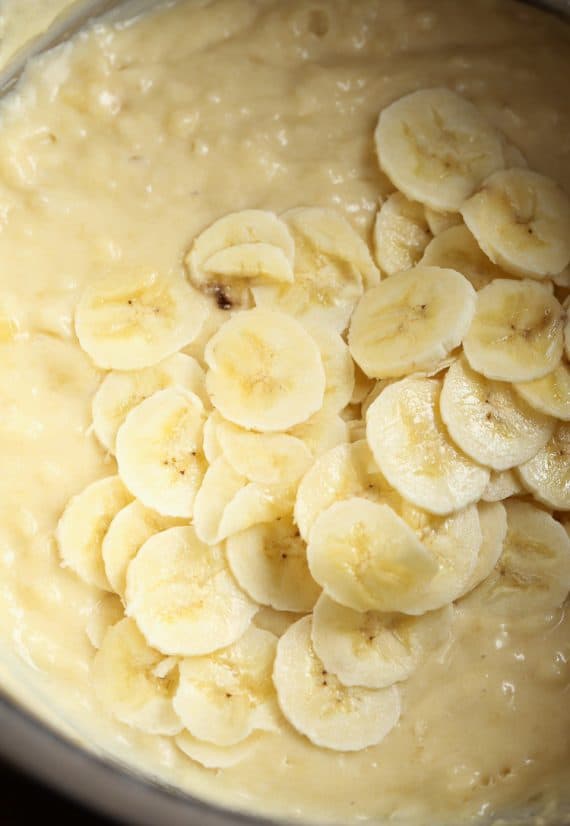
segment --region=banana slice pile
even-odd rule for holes
[[[570,451],[569,200],[554,182],[506,159],[504,139],[472,104],[445,88],[410,93],[382,111],[374,137],[380,166],[396,189],[379,208],[370,247],[343,216],[328,208],[301,206],[281,215],[253,208],[221,217],[191,242],[182,271],[106,276],[87,288],[76,309],[78,343],[106,373],[93,400],[93,432],[108,455],[111,472],[71,498],[56,529],[62,563],[103,594],[85,629],[95,648],[91,680],[104,707],[121,722],[151,734],[173,737],[181,751],[207,768],[223,769],[250,758],[260,743],[290,726],[318,747],[349,752],[377,745],[397,725],[407,686],[427,657],[443,657],[453,640],[454,602],[476,599],[503,623],[560,606],[570,591]]]

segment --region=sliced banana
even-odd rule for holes
[[[312,528],[307,550],[310,571],[314,578],[334,601],[358,611],[391,611],[412,612],[426,585],[438,571],[438,563],[402,518],[389,505],[373,502],[357,496],[333,504],[319,515]]]
[[[263,734],[255,733],[245,740],[231,747],[220,747],[193,737],[188,731],[184,731],[175,738],[176,745],[186,756],[208,769],[223,769],[235,766],[251,757],[255,752],[263,738]]]
[[[489,480],[489,470],[477,464],[458,450],[450,440],[439,414],[440,383],[436,380],[424,378],[412,379],[408,378],[390,385],[384,389],[367,411],[367,439],[379,468],[388,481],[407,501],[435,515],[447,515],[479,500]]]
[[[313,612],[311,637],[315,652],[328,672],[336,676],[344,686],[362,686],[368,688],[383,688],[407,679],[416,669],[424,658],[441,646],[449,639],[453,617],[453,610],[450,605],[438,611],[415,617],[399,614],[370,611],[362,613],[338,604],[324,594],[319,599]]]
[[[234,581],[220,546],[208,546],[200,541],[192,527],[174,527],[153,536],[142,547],[128,568],[126,596],[127,615],[134,619],[150,645],[168,655],[197,656],[209,653],[234,643],[247,629],[258,608]]]
[[[208,656],[187,658],[181,661],[179,667],[180,679],[173,701],[173,705],[185,728],[195,737],[218,746],[232,746],[242,742],[256,730],[272,731],[277,728],[278,715],[272,677],[277,641],[277,636],[251,625],[246,632],[233,644]]]
[[[290,429],[288,433],[304,441],[314,457],[318,457],[331,448],[348,440],[348,432],[347,425],[341,416],[326,409],[322,409],[304,422]]]
[[[444,379],[440,399],[440,410],[441,416],[453,440],[468,456],[496,471],[507,470],[527,461],[546,445],[554,430],[554,420],[536,411],[517,395],[509,384],[489,380],[471,369],[463,356],[450,367]]]
[[[342,337],[331,327],[314,323],[306,327],[315,341],[320,352],[325,374],[325,390],[323,404],[324,408],[336,413],[344,409],[350,402],[353,394],[355,381],[355,366],[348,348]]]
[[[203,452],[206,459],[209,464],[213,464],[217,459],[222,457],[222,450],[217,437],[217,425],[222,419],[218,411],[214,410],[205,421],[203,429]]]
[[[535,498],[539,501],[555,510],[570,511],[570,423],[560,423],[549,442],[528,461],[520,466],[518,470],[521,479],[525,487],[532,492]]]
[[[463,223],[461,214],[458,212],[446,212],[435,210],[428,206],[424,207],[426,220],[431,234],[435,237],[449,229]]]
[[[221,456],[208,467],[196,496],[194,504],[193,522],[197,535],[201,541],[210,544],[215,544],[220,541],[220,524],[226,508],[236,495],[247,483],[247,479],[234,471],[233,467]]]
[[[239,585],[258,603],[269,606],[281,611],[307,612],[312,610],[321,590],[310,574],[307,559],[306,545],[290,515],[286,515],[272,523],[258,525],[230,537],[226,544],[226,552],[230,567]]]
[[[476,294],[469,282],[458,272],[448,269],[419,266],[387,279],[364,295],[352,316],[349,333],[349,345],[352,356],[367,375],[378,378],[400,377],[418,370],[428,369],[445,357],[461,343],[470,326],[475,311]]]
[[[262,431],[286,430],[307,419],[322,407],[325,388],[325,374],[319,350],[315,342],[299,322],[283,313],[264,309],[256,309],[240,313],[231,319],[210,339],[204,354],[209,368],[206,378],[206,386],[213,404],[226,419],[245,428]]]
[[[250,482],[240,489],[226,507],[220,520],[219,533],[220,540],[225,539],[259,524],[273,522],[292,512],[294,507],[296,484],[289,486],[280,485],[266,486],[254,482]]]
[[[463,342],[465,354],[472,368],[488,378],[502,381],[523,382],[541,378],[556,369],[560,361],[563,349],[562,318],[562,307],[546,286],[529,280],[496,279],[477,294],[477,308],[470,328]]]
[[[410,199],[420,202],[440,211],[457,211],[483,180],[493,172],[504,167],[502,143],[498,134],[474,105],[450,90],[443,88],[434,88],[414,92],[397,100],[381,112],[375,134],[376,149],[381,168],[388,176],[394,185]]]
[[[298,613],[283,611],[279,611],[267,606],[262,606],[254,618],[254,624],[263,630],[267,630],[276,636],[280,638],[292,624],[302,617],[302,614]]]
[[[381,206],[377,214],[374,227],[374,247],[376,260],[381,270],[390,275],[412,268],[419,262],[425,249],[432,238],[428,225],[423,205],[417,202],[408,200],[401,192],[394,192]]]
[[[132,496],[118,476],[111,476],[93,482],[81,492],[69,500],[56,528],[56,538],[63,565],[70,568],[86,582],[104,590],[112,590],[104,570],[102,554],[102,543],[108,528],[116,514],[132,500]]]
[[[91,670],[91,681],[97,697],[109,713],[122,722],[150,734],[176,735],[184,728],[173,707],[172,700],[178,679],[177,670],[168,673],[166,677],[157,676],[156,672],[165,658],[159,652],[150,648],[132,619],[126,618],[110,628],[93,660]]]
[[[542,378],[529,382],[515,384],[514,389],[530,406],[544,414],[555,417],[563,421],[570,421],[570,366],[564,359],[553,371]]]
[[[359,687],[344,687],[333,674],[329,674],[315,653],[311,640],[311,617],[305,617],[290,627],[278,642],[273,678],[281,710],[292,726],[317,746],[339,751],[357,751],[381,742],[396,725],[400,716],[400,697],[396,687],[375,690]]]
[[[193,513],[194,500],[204,475],[206,463],[202,453],[202,433],[205,414],[203,404],[195,394],[178,387],[171,387],[153,394],[130,412],[119,429],[116,442],[116,453],[120,476],[131,492],[145,505],[163,515],[190,518]]]
[[[370,378],[362,371],[358,365],[354,364],[355,382],[352,396],[350,400],[350,404],[355,405],[361,404],[373,389],[375,385],[375,380]]]
[[[113,274],[100,279],[86,287],[77,306],[75,316],[75,330],[81,346],[98,366],[107,369],[132,370],[155,365],[190,343],[197,337],[208,314],[207,304],[201,295],[191,288],[182,273],[172,272],[164,274],[144,270],[121,275]]]
[[[107,375],[94,396],[92,404],[93,426],[95,434],[103,446],[113,454],[115,450],[115,443],[117,431],[131,410],[154,393],[172,386],[178,386],[193,392],[207,405],[208,400],[205,390],[205,374],[195,359],[182,353],[178,353],[151,367],[133,371],[113,371]]]
[[[542,278],[559,274],[570,262],[570,200],[555,182],[542,175],[527,169],[515,168],[496,172],[484,181],[478,192],[462,205],[461,212],[466,224],[483,250],[492,261],[508,271],[523,277]]]
[[[477,242],[465,225],[461,224],[450,228],[440,233],[428,245],[421,260],[421,266],[433,266],[452,269],[457,271],[467,278],[476,291],[480,290],[496,278],[506,278],[505,272],[491,261],[480,248]]]
[[[507,517],[505,507],[499,502],[481,502],[478,506],[478,511],[482,537],[482,541],[475,566],[464,589],[463,594],[467,593],[475,588],[489,576],[495,567],[501,555],[507,532]]]
[[[492,471],[490,477],[489,483],[483,492],[481,499],[486,502],[496,502],[504,500],[512,496],[515,496],[524,492],[524,490],[516,473],[513,469],[499,472]]]
[[[89,615],[86,626],[86,634],[90,642],[95,649],[99,649],[109,628],[121,620],[124,616],[124,607],[119,597],[115,594],[107,593],[95,605]]]

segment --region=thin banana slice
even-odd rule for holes
[[[450,228],[437,235],[426,248],[421,262],[421,266],[433,266],[453,269],[461,273],[477,291],[484,287],[496,278],[506,278],[505,271],[495,265],[483,252],[470,232],[464,224]]]
[[[241,244],[226,248],[215,253],[204,261],[203,268],[206,272],[225,278],[257,279],[291,283],[294,279],[292,263],[281,248],[266,243],[254,242]]]
[[[333,447],[348,440],[348,432],[347,425],[341,416],[326,409],[322,409],[304,422],[290,429],[289,433],[303,441],[309,449],[314,457],[318,457]]]
[[[222,450],[217,437],[217,424],[223,419],[215,409],[205,421],[203,431],[203,452],[206,459],[209,464],[213,464],[218,458],[222,457]]]
[[[428,206],[424,206],[424,210],[426,219],[431,234],[435,237],[453,227],[461,225],[463,223],[461,214],[458,212],[446,212],[435,210]]]
[[[276,730],[278,715],[272,677],[277,641],[277,637],[251,625],[238,640],[228,647],[207,656],[183,659],[179,666],[179,683],[173,701],[174,708],[186,729],[195,737],[218,746],[232,746],[242,742],[256,730]]]
[[[426,585],[438,571],[437,561],[402,518],[388,505],[374,502],[358,497],[353,497],[334,504],[320,514],[312,527],[307,552],[311,574],[333,600],[357,611],[391,611],[412,612]]]
[[[213,404],[223,417],[244,428],[265,431],[285,430],[307,419],[322,407],[325,388],[325,375],[319,350],[315,342],[299,322],[283,313],[262,309],[255,309],[238,314],[221,327],[207,345],[205,356],[209,369],[206,378],[206,386]]]
[[[453,618],[452,606],[419,617],[371,611],[362,613],[340,605],[324,594],[319,599],[313,612],[311,637],[315,652],[328,672],[334,674],[343,685],[373,688],[383,688],[407,679],[426,657],[449,640]]]
[[[144,401],[130,412],[119,429],[116,442],[116,453],[120,476],[131,492],[145,505],[163,515],[190,518],[193,513],[194,501],[205,471],[205,460],[202,454],[202,432],[205,414],[202,402],[194,393],[176,387],[159,391]]]
[[[193,737],[189,732],[184,731],[175,738],[176,745],[186,756],[208,769],[222,769],[232,767],[252,757],[263,738],[263,734],[255,733],[245,740],[231,747],[220,747]]]
[[[495,567],[502,553],[507,532],[507,517],[505,507],[499,502],[481,502],[478,506],[478,511],[482,537],[482,541],[476,564],[464,589],[463,594],[467,593],[475,588],[489,576]]]
[[[544,176],[527,169],[516,168],[499,171],[485,180],[478,192],[462,205],[461,212],[466,224],[483,250],[491,260],[509,272],[522,277],[541,278],[559,274],[570,262],[570,200],[555,182]]]
[[[381,742],[396,725],[400,716],[400,698],[396,686],[375,690],[359,687],[344,687],[333,674],[329,674],[315,653],[311,640],[311,617],[305,617],[290,627],[278,642],[273,678],[281,710],[292,726],[317,746],[339,751],[358,751]]]
[[[379,468],[388,481],[407,501],[435,515],[447,515],[479,500],[489,480],[489,470],[477,464],[458,450],[450,440],[439,414],[440,383],[436,379],[404,379],[386,387],[367,410],[367,439]]]
[[[257,483],[251,482],[240,489],[226,507],[220,520],[219,533],[220,540],[225,539],[259,524],[273,522],[292,512],[294,506],[296,485],[290,486],[264,486]]]
[[[283,217],[287,222],[295,240],[294,284],[254,287],[253,292],[257,306],[277,309],[310,323],[324,323],[340,332],[345,329],[354,306],[365,288],[378,283],[380,276],[366,244],[342,215],[331,209],[307,207],[288,211]]]
[[[528,461],[520,466],[518,470],[521,479],[525,487],[532,492],[535,498],[539,501],[555,510],[565,511],[570,510],[570,423],[560,423],[549,442]]]
[[[230,537],[225,545],[229,565],[239,585],[258,603],[269,606],[281,611],[307,612],[312,610],[321,590],[310,574],[307,559],[306,545],[289,514],[274,522],[258,525]]]
[[[482,181],[494,171],[503,168],[504,164],[501,139],[498,134],[474,105],[450,90],[441,87],[414,92],[397,100],[381,112],[375,134],[376,149],[381,167],[395,186],[410,199],[421,202],[438,211],[457,211]]]
[[[104,590],[112,590],[104,570],[102,554],[102,543],[107,530],[116,514],[132,500],[132,496],[118,476],[111,476],[99,480],[91,484],[80,493],[70,499],[58,523],[56,530],[56,537],[63,565],[70,568],[86,582]]]
[[[374,227],[374,245],[375,257],[380,269],[389,276],[414,267],[420,260],[424,251],[432,238],[428,225],[423,205],[417,202],[408,200],[401,192],[395,192],[383,203],[377,214]]]
[[[563,353],[563,332],[562,307],[546,286],[529,280],[496,279],[477,294],[477,308],[470,328],[463,342],[465,354],[472,368],[488,378],[502,381],[523,382],[541,378],[556,369]]]
[[[150,648],[132,619],[126,618],[110,628],[93,660],[91,670],[91,681],[97,697],[109,713],[125,724],[151,734],[176,735],[184,728],[173,707],[172,701],[178,678],[177,671],[168,673],[166,677],[157,676],[156,672],[165,658],[159,652]]]
[[[563,421],[570,421],[570,366],[564,359],[555,370],[544,377],[533,381],[515,384],[514,389],[530,406],[544,414],[555,417]]]
[[[481,499],[486,502],[496,502],[504,500],[512,496],[525,492],[515,471],[511,470],[498,472],[492,471],[490,477],[489,483],[483,492]]]
[[[192,527],[174,527],[153,536],[141,548],[128,568],[126,597],[127,615],[134,619],[150,645],[168,655],[197,656],[209,653],[234,643],[247,629],[258,608],[237,585],[230,572],[221,546],[208,546],[200,541]]]
[[[132,370],[155,365],[190,343],[197,337],[208,314],[207,302],[192,288],[181,273],[173,272],[162,274],[151,271],[140,271],[127,274],[107,276],[92,283],[84,291],[76,308],[75,329],[81,346],[98,366],[107,369]]]
[[[355,381],[355,366],[348,348],[341,336],[332,327],[328,327],[322,324],[305,325],[316,343],[320,353],[325,374],[325,390],[323,402],[323,407],[335,413],[344,409],[350,402],[353,394]]]
[[[352,316],[349,333],[349,346],[353,358],[368,376],[379,378],[400,377],[418,370],[428,369],[445,357],[460,344],[468,330],[475,312],[476,294],[469,282],[457,271],[441,268],[419,266],[387,279],[364,295]]]
[[[491,381],[471,369],[463,356],[450,367],[444,379],[440,399],[440,410],[441,416],[454,442],[468,455],[480,463],[498,471],[507,470],[527,461],[546,445],[554,430],[554,420],[536,411],[517,395],[509,384]]]
[[[95,605],[90,613],[85,629],[87,637],[94,648],[99,649],[109,628],[121,620],[124,616],[124,607],[119,597],[115,594],[107,593]]]
[[[205,390],[205,374],[195,359],[182,353],[177,353],[154,366],[134,371],[113,371],[107,375],[94,396],[92,404],[93,426],[95,434],[103,446],[113,454],[115,450],[115,444],[117,431],[131,410],[154,393],[172,386],[182,387],[194,393],[207,405],[208,400]]]
[[[197,535],[201,541],[210,544],[215,544],[220,541],[220,524],[226,508],[236,495],[247,483],[247,479],[236,473],[232,466],[221,456],[208,467],[196,496],[194,504],[193,522]]]

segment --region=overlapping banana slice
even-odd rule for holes
[[[193,517],[193,522],[196,533],[200,540],[208,544],[215,544],[220,541],[220,524],[226,508],[239,492],[247,483],[247,479],[234,471],[232,466],[221,456],[210,464],[205,474],[195,499]]]
[[[331,327],[320,324],[314,323],[306,326],[319,350],[325,374],[325,390],[322,408],[337,413],[345,408],[350,402],[353,394],[355,381],[355,366],[348,348],[342,337]]]
[[[109,628],[121,620],[124,616],[124,607],[120,599],[116,594],[110,593],[106,593],[95,605],[89,615],[85,628],[86,634],[90,642],[95,649],[99,649]]]
[[[499,471],[491,471],[490,480],[481,497],[482,501],[487,502],[496,502],[501,501],[513,496],[523,493],[524,489],[515,470]]]
[[[549,442],[528,461],[519,467],[519,474],[524,486],[533,494],[536,499],[555,510],[564,511],[570,510],[570,423],[560,423],[553,434]]]
[[[75,316],[75,329],[80,345],[98,366],[107,369],[130,370],[144,368],[157,364],[190,343],[197,337],[208,314],[207,302],[191,287],[181,273],[173,272],[163,274],[145,270],[135,272],[107,275],[86,287],[77,306]]]
[[[478,512],[482,539],[476,563],[462,593],[465,594],[472,590],[489,576],[497,564],[502,552],[507,531],[507,519],[505,507],[499,502],[480,502],[478,506]]]
[[[305,617],[290,627],[278,642],[273,678],[281,710],[292,726],[317,746],[340,751],[356,751],[381,742],[397,724],[400,716],[400,697],[396,686],[375,690],[359,687],[346,687],[333,675],[328,672],[315,653],[311,640],[311,617]]]
[[[527,382],[516,383],[513,388],[529,405],[543,414],[555,417],[563,421],[570,421],[570,366],[564,359],[553,371],[542,378]]]
[[[475,312],[476,294],[469,282],[458,272],[448,269],[419,266],[387,279],[364,295],[353,314],[349,332],[349,345],[352,356],[366,374],[376,378],[400,377],[419,370],[429,370],[461,343],[468,330]]]
[[[186,756],[208,769],[220,769],[229,768],[238,764],[251,757],[255,752],[263,738],[263,734],[258,731],[245,740],[233,746],[220,747],[208,742],[200,740],[194,737],[187,731],[183,731],[175,739],[176,745]]]
[[[266,486],[254,482],[250,482],[240,489],[226,507],[220,521],[219,530],[220,541],[258,524],[273,522],[292,512],[294,504],[295,486],[280,485]]]
[[[394,192],[381,206],[377,214],[374,227],[374,248],[376,261],[383,272],[390,275],[412,268],[419,262],[432,237],[427,221],[423,204],[409,200],[399,192]]]
[[[463,222],[460,212],[447,212],[435,210],[428,206],[424,206],[424,210],[426,219],[431,234],[435,237],[451,228],[462,224]]]
[[[253,621],[256,627],[260,628],[268,631],[277,637],[281,637],[290,626],[304,615],[303,613],[283,611],[277,610],[267,606],[261,606]]]
[[[480,290],[496,278],[506,278],[505,272],[491,261],[480,248],[475,239],[465,225],[460,224],[444,230],[435,237],[427,246],[420,262],[422,266],[431,266],[454,269],[467,278],[475,290]]]
[[[304,422],[289,429],[290,434],[302,440],[307,446],[314,457],[318,457],[333,447],[348,440],[348,432],[347,425],[341,416],[325,408],[320,410]]]

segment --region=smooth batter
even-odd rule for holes
[[[168,739],[139,735],[105,717],[89,690],[88,669],[94,653],[85,632],[88,616],[102,595],[61,567],[52,531],[68,498],[97,477],[114,473],[114,460],[107,458],[90,431],[90,401],[101,377],[74,340],[72,316],[83,285],[100,272],[139,263],[165,269],[179,262],[193,236],[219,215],[251,206],[281,211],[301,204],[335,206],[366,236],[380,195],[391,191],[374,160],[372,131],[381,107],[415,88],[445,84],[474,101],[526,156],[532,168],[551,176],[570,191],[570,32],[559,21],[508,0],[458,3],[454,0],[331,0],[311,3],[304,0],[186,0],[121,28],[99,27],[32,65],[16,92],[2,105],[0,139],[0,449],[0,636],[6,685],[60,718],[82,740],[219,803],[266,812],[339,821],[413,820],[458,822],[460,815],[495,818],[507,806],[534,799],[533,806],[555,812],[558,794],[570,781],[570,618],[564,612],[503,627],[482,612],[475,596],[461,605],[454,643],[443,657],[424,666],[402,687],[403,712],[400,724],[379,746],[349,756],[317,749],[292,731],[269,739],[253,758],[232,769],[212,773],[186,759]]]

